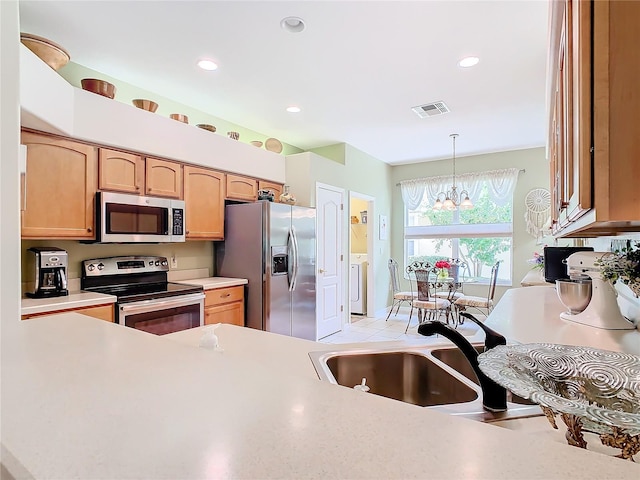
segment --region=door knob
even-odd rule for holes
[[[326,271],[324,269],[320,268],[319,271],[319,273],[323,273]]]

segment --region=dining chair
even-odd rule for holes
[[[464,296],[464,294],[461,290],[463,284],[465,273],[468,268],[466,262],[458,259],[450,258],[448,260],[450,264],[448,281],[441,282],[442,290],[440,291],[435,291],[434,296],[437,298],[445,299],[449,301],[450,305],[447,311],[447,324],[451,319],[451,321],[455,327],[457,323],[457,315],[454,315],[453,308],[452,308],[455,301]]]
[[[415,281],[415,291],[417,298],[413,301],[413,305],[418,311],[418,318],[419,324],[427,320],[437,320],[443,313],[448,323],[448,312],[451,307],[451,302],[443,298],[437,298],[435,295],[438,286],[442,284],[437,278],[438,269],[434,268],[428,262],[415,262],[407,267],[407,271],[411,283],[412,275]],[[405,332],[407,332],[411,322],[411,318],[409,318]],[[413,283],[412,288],[413,293]]]
[[[392,291],[393,297],[392,305],[387,316],[385,321],[388,320],[394,307],[397,307],[394,316],[397,316],[401,304],[404,302],[408,303],[411,308],[409,317],[409,321],[411,320],[413,309],[413,300],[417,297],[410,291],[401,291],[400,287],[399,278],[398,264],[394,259],[390,259],[388,263],[388,267],[390,275],[390,287]]]
[[[486,297],[466,295],[454,301],[455,314],[458,324],[463,324],[464,320],[460,317],[459,313],[462,311],[466,311],[467,308],[474,308],[488,316],[492,311],[494,303],[493,301],[494,297],[500,261],[498,261],[492,266],[488,292]]]

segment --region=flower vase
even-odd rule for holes
[[[444,268],[441,268],[438,274],[438,278],[441,279],[446,279],[448,276],[448,270]]]

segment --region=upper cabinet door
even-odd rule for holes
[[[222,240],[224,236],[224,219],[225,175],[219,172],[201,167],[184,166],[184,178],[186,233],[186,238],[204,240]]]
[[[183,198],[183,186],[182,167],[181,163],[147,157],[146,160],[146,194],[152,196],[158,196],[181,199]]]
[[[250,178],[231,174],[227,174],[226,191],[226,197],[230,199],[250,201],[257,201],[258,184],[257,180]]]
[[[97,169],[98,159],[96,147],[68,140],[23,131],[21,142],[28,147],[25,184],[23,188],[23,209],[21,213],[21,233],[23,238],[44,238],[95,239],[94,220],[94,199],[97,188]]]
[[[281,196],[283,188],[282,184],[279,184],[267,181],[259,180],[258,189],[261,190],[266,190],[271,191],[274,195],[274,202],[279,202],[280,194]]]
[[[144,190],[145,163],[141,156],[129,153],[125,153],[100,147],[99,152],[99,178],[98,189],[105,190],[136,194],[142,194]]]

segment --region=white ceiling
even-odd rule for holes
[[[391,165],[452,157],[450,133],[457,132],[456,156],[544,146],[545,139],[545,88],[548,10],[547,0],[455,1],[157,1],[20,1],[21,30],[51,39],[68,50],[74,62],[305,149],[345,142]],[[444,101],[452,112],[421,120],[410,107],[434,101]],[[299,34],[287,33],[279,25],[286,16],[301,16],[307,28]],[[209,73],[194,66],[200,57],[214,58],[220,69]],[[458,60],[469,55],[479,56],[480,64],[467,70],[456,65]],[[294,103],[302,108],[301,114],[287,113],[284,108]]]

